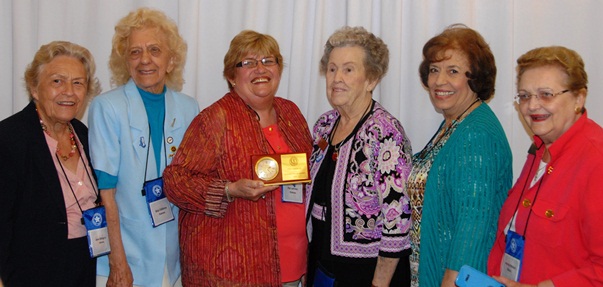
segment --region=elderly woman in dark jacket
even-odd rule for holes
[[[90,257],[85,226],[81,223],[83,211],[94,207],[99,200],[95,181],[88,157],[87,128],[76,117],[85,109],[88,98],[100,93],[100,85],[95,76],[95,64],[92,56],[88,50],[76,44],[57,41],[42,46],[25,72],[25,82],[31,101],[23,110],[0,122],[0,206],[0,264],[2,281],[8,286],[69,286],[78,287],[95,285],[96,260]]]

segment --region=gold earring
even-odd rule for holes
[[[582,111],[582,107],[576,106],[574,110],[576,114],[580,114]]]

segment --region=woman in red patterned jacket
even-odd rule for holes
[[[270,36],[251,31],[242,31],[231,42],[230,48],[224,59],[224,76],[227,80],[230,92],[200,113],[191,124],[172,163],[164,172],[167,197],[181,209],[179,217],[182,273],[183,286],[298,286],[305,272],[307,245],[303,199],[299,202],[288,202],[285,197],[288,186],[265,186],[261,180],[252,180],[252,155],[289,153],[311,153],[311,139],[306,121],[295,104],[283,98],[275,97],[283,68],[283,59],[276,41]]]

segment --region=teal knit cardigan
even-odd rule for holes
[[[459,124],[437,156],[428,174],[425,190],[422,216],[419,267],[419,282],[421,287],[440,286],[445,269],[458,271],[462,265],[467,264],[485,272],[488,255],[494,241],[500,209],[512,183],[512,154],[504,131],[496,116],[486,103],[482,103]]]

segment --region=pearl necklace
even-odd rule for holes
[[[57,139],[57,143],[56,154],[64,161],[66,161],[75,155],[77,148],[77,146],[75,140],[75,136],[72,128],[70,124],[68,124],[69,134],[70,139],[71,143],[71,148],[70,152],[66,155],[62,155],[59,148],[58,140]],[[51,136],[48,130],[42,119],[40,117],[39,121],[43,131],[49,136]]]

